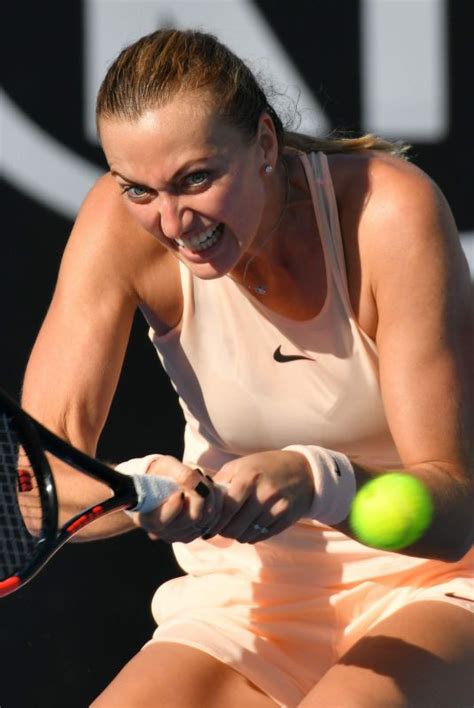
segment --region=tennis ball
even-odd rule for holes
[[[355,536],[361,543],[381,549],[395,551],[407,547],[419,539],[430,525],[433,515],[433,504],[430,493],[418,479],[406,473],[393,472],[382,475],[366,483],[355,496],[352,505],[349,520],[351,528]]]

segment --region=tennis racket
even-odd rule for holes
[[[119,472],[76,449],[44,427],[25,412],[6,394],[0,390],[0,597],[8,595],[26,584],[72,536],[87,525],[109,513],[121,510],[148,512],[159,506],[172,493],[178,489],[178,485],[170,479],[152,475],[127,475]],[[83,510],[68,520],[62,527],[58,527],[58,505],[53,476],[46,455],[47,451],[77,470],[107,485],[114,493],[112,497]]]

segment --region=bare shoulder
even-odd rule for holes
[[[175,258],[150,234],[143,229],[129,214],[113,178],[106,173],[93,187],[84,201],[71,234],[64,256],[62,270],[76,275],[83,280],[82,286],[93,290],[96,285],[103,293],[105,289],[120,291],[122,295],[155,312],[158,319],[164,322],[176,320],[180,294],[178,265]]]
[[[433,284],[437,279],[440,290],[453,286],[462,299],[469,299],[470,281],[467,265],[460,243],[454,218],[445,197],[434,181],[414,164],[396,157],[372,151],[364,153],[330,156],[329,161],[337,199],[344,244],[350,291],[356,313],[370,335],[374,336],[380,311],[377,300],[381,292],[390,289],[393,296],[397,289],[397,282],[410,286],[410,276],[415,286],[416,272],[432,273]]]
[[[342,221],[346,227],[346,232],[357,237],[358,246],[368,266],[383,262],[389,256],[401,255],[402,260],[416,249],[429,247],[434,254],[438,248],[450,251],[452,256],[460,252],[459,240],[456,225],[448,203],[437,184],[422,170],[408,161],[382,153],[369,152],[349,155],[335,155],[329,158]]]
[[[105,269],[109,275],[113,274],[131,288],[140,289],[140,279],[144,265],[158,262],[166,256],[166,250],[132,218],[124,205],[114,180],[107,173],[92,188],[81,207],[68,244],[68,255],[80,262],[85,258],[98,270]]]

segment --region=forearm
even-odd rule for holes
[[[109,487],[89,477],[50,455],[47,456],[53,473],[58,500],[59,516],[58,521],[60,526],[80,512],[111,497],[112,493]],[[136,528],[131,519],[124,512],[116,512],[102,518],[87,526],[72,537],[71,541],[80,542],[98,540],[118,535]]]
[[[89,455],[95,457],[98,434],[90,425],[86,424],[87,419],[81,411],[81,406],[66,406],[57,390],[45,391],[38,380],[28,370],[23,391],[22,405],[31,415],[57,436]],[[48,452],[47,457],[53,476],[58,502],[58,522],[60,526],[82,511],[111,497],[112,493],[108,486],[75,469]],[[86,527],[79,533],[73,536],[75,541],[92,540],[113,536],[131,529],[133,525],[127,515],[122,513],[114,513],[101,519]]]
[[[94,402],[100,398],[101,390],[87,379],[78,374],[75,379],[66,370],[53,372],[48,360],[46,365],[38,359],[37,351],[34,351],[28,365],[23,386],[22,405],[27,412],[53,433],[91,457],[95,457],[97,443],[108,408],[104,403],[97,407]],[[48,459],[53,475],[58,501],[59,516],[58,522],[61,527],[65,522],[86,509],[109,498],[112,493],[107,486],[78,471],[52,455],[48,454]],[[115,513],[95,522],[73,537],[77,541],[98,539],[116,535],[134,527],[125,514]],[[109,396],[103,395],[102,401],[107,400]],[[56,385],[49,385],[52,380]]]
[[[107,417],[120,373],[134,311],[133,302],[125,301],[108,304],[105,313],[99,308],[73,306],[67,298],[60,298],[53,302],[33,348],[25,373],[22,395],[22,405],[26,411],[56,435],[92,457],[96,454],[97,444]],[[50,462],[58,495],[61,523],[88,507],[109,497],[111,493],[107,487],[50,456]],[[94,523],[79,534],[78,540],[107,537],[134,527],[124,513],[116,513]]]
[[[401,550],[403,554],[449,561],[456,561],[465,554],[474,542],[474,525],[473,520],[474,494],[473,485],[466,480],[466,476],[462,474],[452,465],[433,462],[412,466],[391,472],[399,471],[411,475],[420,481],[429,493],[433,504],[433,514],[431,522],[426,531],[417,542]],[[384,470],[380,470],[352,463],[355,474],[357,491],[361,489],[365,483],[388,472]],[[348,518],[335,526],[349,536],[354,537]]]
[[[458,464],[431,462],[415,464],[395,470],[376,469],[353,462],[344,454],[317,446],[292,445],[285,448],[282,453],[296,455],[311,480],[311,499],[307,499],[305,512],[301,515],[302,519],[310,518],[337,529],[361,542],[381,549],[398,551],[404,554],[450,561],[458,560],[469,550],[474,539],[474,522],[472,510],[474,506],[473,486],[465,468]]]

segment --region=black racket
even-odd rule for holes
[[[56,551],[76,533],[90,523],[112,512],[126,509],[136,511],[148,512],[160,505],[170,494],[178,489],[178,485],[170,479],[151,475],[125,475],[79,451],[51,432],[26,413],[0,389],[0,597],[8,595],[23,586],[43,567]],[[58,505],[53,476],[45,452],[49,452],[76,469],[108,485],[113,492],[114,496],[83,510],[68,520],[62,527],[58,527]]]

